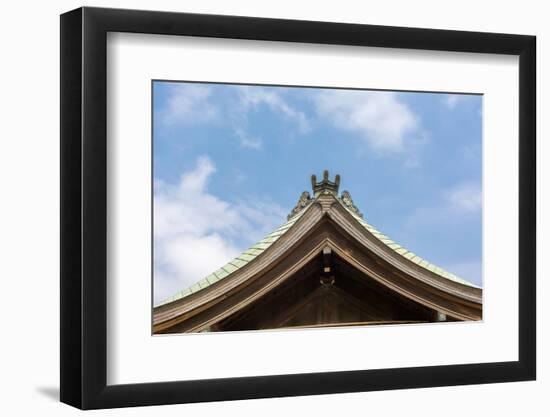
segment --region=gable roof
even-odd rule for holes
[[[472,283],[431,263],[400,245],[378,230],[364,219],[358,208],[354,204],[349,191],[344,191],[338,198],[339,175],[335,183],[328,181],[328,172],[325,170],[324,179],[321,183],[316,183],[315,175],[311,177],[315,194],[312,199],[308,192],[303,192],[298,202],[289,215],[286,222],[263,239],[223,266],[191,286],[176,293],[169,298],[159,303],[155,307],[161,306],[184,298],[203,290],[218,282],[227,278],[259,257],[280,238],[288,232],[321,195],[332,194],[342,207],[351,214],[358,224],[391,250],[414,264],[435,274],[442,278],[473,288],[481,288]],[[322,187],[323,182],[328,184],[327,188]]]

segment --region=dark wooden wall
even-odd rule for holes
[[[268,293],[248,307],[218,323],[214,330],[221,331],[251,330],[296,327],[313,327],[327,325],[352,325],[372,323],[405,322],[427,322],[436,320],[435,312],[400,295],[392,292],[335,256],[331,257],[329,268],[327,273],[327,263],[321,254],[305,266],[282,285]],[[330,279],[326,279],[329,273]]]

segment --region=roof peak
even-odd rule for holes
[[[315,174],[312,175],[311,178],[312,189],[315,197],[316,197],[323,193],[326,194],[331,194],[337,197],[340,183],[340,175],[336,174],[334,181],[329,181],[329,171],[324,169],[323,174],[323,179],[319,182],[317,182],[317,178]]]
[[[336,207],[340,206],[346,210],[357,220],[358,224],[367,230],[371,235],[393,251],[419,267],[443,278],[471,287],[480,288],[475,285],[464,280],[434,265],[398,244],[376,229],[364,219],[363,215],[355,204],[349,191],[345,190],[338,197],[338,191],[340,183],[340,176],[336,175],[334,181],[330,181],[328,170],[324,170],[322,182],[317,182],[315,174],[311,178],[315,195],[313,199],[308,191],[302,192],[295,206],[287,217],[287,222],[259,242],[237,257],[190,287],[185,289],[156,305],[155,308],[189,296],[227,277],[259,256],[290,229],[291,229],[317,198],[324,199],[334,199],[339,203]],[[329,205],[331,210],[335,205]]]
[[[315,173],[311,177],[311,182],[314,195],[313,194],[313,199],[308,191],[302,192],[298,201],[295,206],[287,217],[287,220],[289,220],[299,213],[301,212],[320,196],[332,196],[339,201],[350,211],[361,218],[363,218],[363,215],[355,205],[353,201],[350,193],[345,189],[339,197],[338,195],[341,178],[339,174],[336,175],[334,181],[329,180],[329,170],[324,170],[322,180],[318,182]]]

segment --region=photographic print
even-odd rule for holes
[[[62,14],[60,30],[60,162],[60,401],[81,409],[112,408],[525,381],[536,379],[536,37],[516,34],[201,14],[83,7]]]
[[[482,320],[482,95],[392,91],[299,86],[254,85],[156,80],[152,82],[153,212],[153,334],[161,334],[436,323]]]

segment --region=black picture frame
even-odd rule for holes
[[[227,16],[95,8],[84,7],[61,15],[61,288],[61,353],[61,401],[82,409],[90,409],[336,393],[534,380],[536,376],[536,41],[535,36],[303,21]],[[519,59],[519,309],[519,361],[505,362],[265,376],[118,385],[107,386],[107,251],[107,180],[106,41],[108,32],[120,32],[328,44],[517,55]]]

